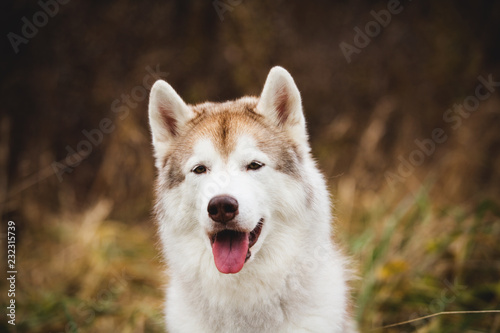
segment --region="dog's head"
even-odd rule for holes
[[[180,234],[191,234],[202,238],[205,245],[212,252],[217,269],[223,273],[237,273],[243,268],[244,264],[254,258],[272,229],[277,227],[276,220],[283,220],[303,201],[304,189],[297,185],[301,179],[300,164],[309,151],[305,122],[302,110],[300,94],[290,74],[282,67],[274,67],[269,73],[260,98],[246,97],[230,102],[187,105],[167,82],[159,80],[152,87],[149,106],[149,115],[158,174],[158,208],[161,212],[159,224],[173,224]]]

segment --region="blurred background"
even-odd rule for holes
[[[167,280],[159,254],[152,212],[154,171],[147,117],[148,90],[156,78],[166,79],[188,103],[234,99],[244,95],[259,95],[270,67],[280,64],[292,74],[301,92],[314,155],[327,178],[334,201],[336,239],[352,258],[359,279],[352,282],[353,311],[362,332],[443,311],[500,310],[500,11],[499,1],[294,1],[226,0],[204,1],[39,1],[3,1],[1,7],[3,39],[1,59],[0,180],[1,248],[6,249],[7,220],[16,222],[16,326],[9,325],[3,316],[0,331],[27,332],[161,332],[164,328],[161,311],[163,288]],[[444,315],[377,332],[500,332],[500,314]],[[0,304],[4,310],[8,303],[6,278],[2,278]],[[2,267],[6,267],[6,254],[1,257]]]

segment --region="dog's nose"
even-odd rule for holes
[[[233,219],[238,213],[238,201],[234,198],[230,196],[226,195],[220,195],[222,196],[217,196],[211,199],[208,205],[208,216],[216,222],[222,223],[226,223]]]

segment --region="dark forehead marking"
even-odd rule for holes
[[[220,137],[220,142],[222,147],[226,147],[228,144],[228,137],[230,128],[228,127],[230,126],[229,121],[227,116],[223,116],[220,123],[220,131],[219,129]]]
[[[215,128],[213,129],[214,133],[213,139],[217,150],[221,153],[223,157],[227,157],[234,148],[236,144],[238,128],[238,124],[237,123],[238,119],[235,115],[233,111],[228,110],[228,111],[217,114],[217,120],[214,124]]]

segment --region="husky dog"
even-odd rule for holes
[[[269,73],[260,97],[246,97],[222,103],[186,104],[168,83],[159,80],[152,87],[149,105],[149,116],[157,170],[156,211],[160,238],[170,277],[166,300],[166,321],[170,333],[300,332],[347,332],[351,326],[346,309],[348,297],[346,261],[331,240],[332,233],[329,196],[324,180],[311,156],[300,94],[290,74],[282,67],[274,67]]]

